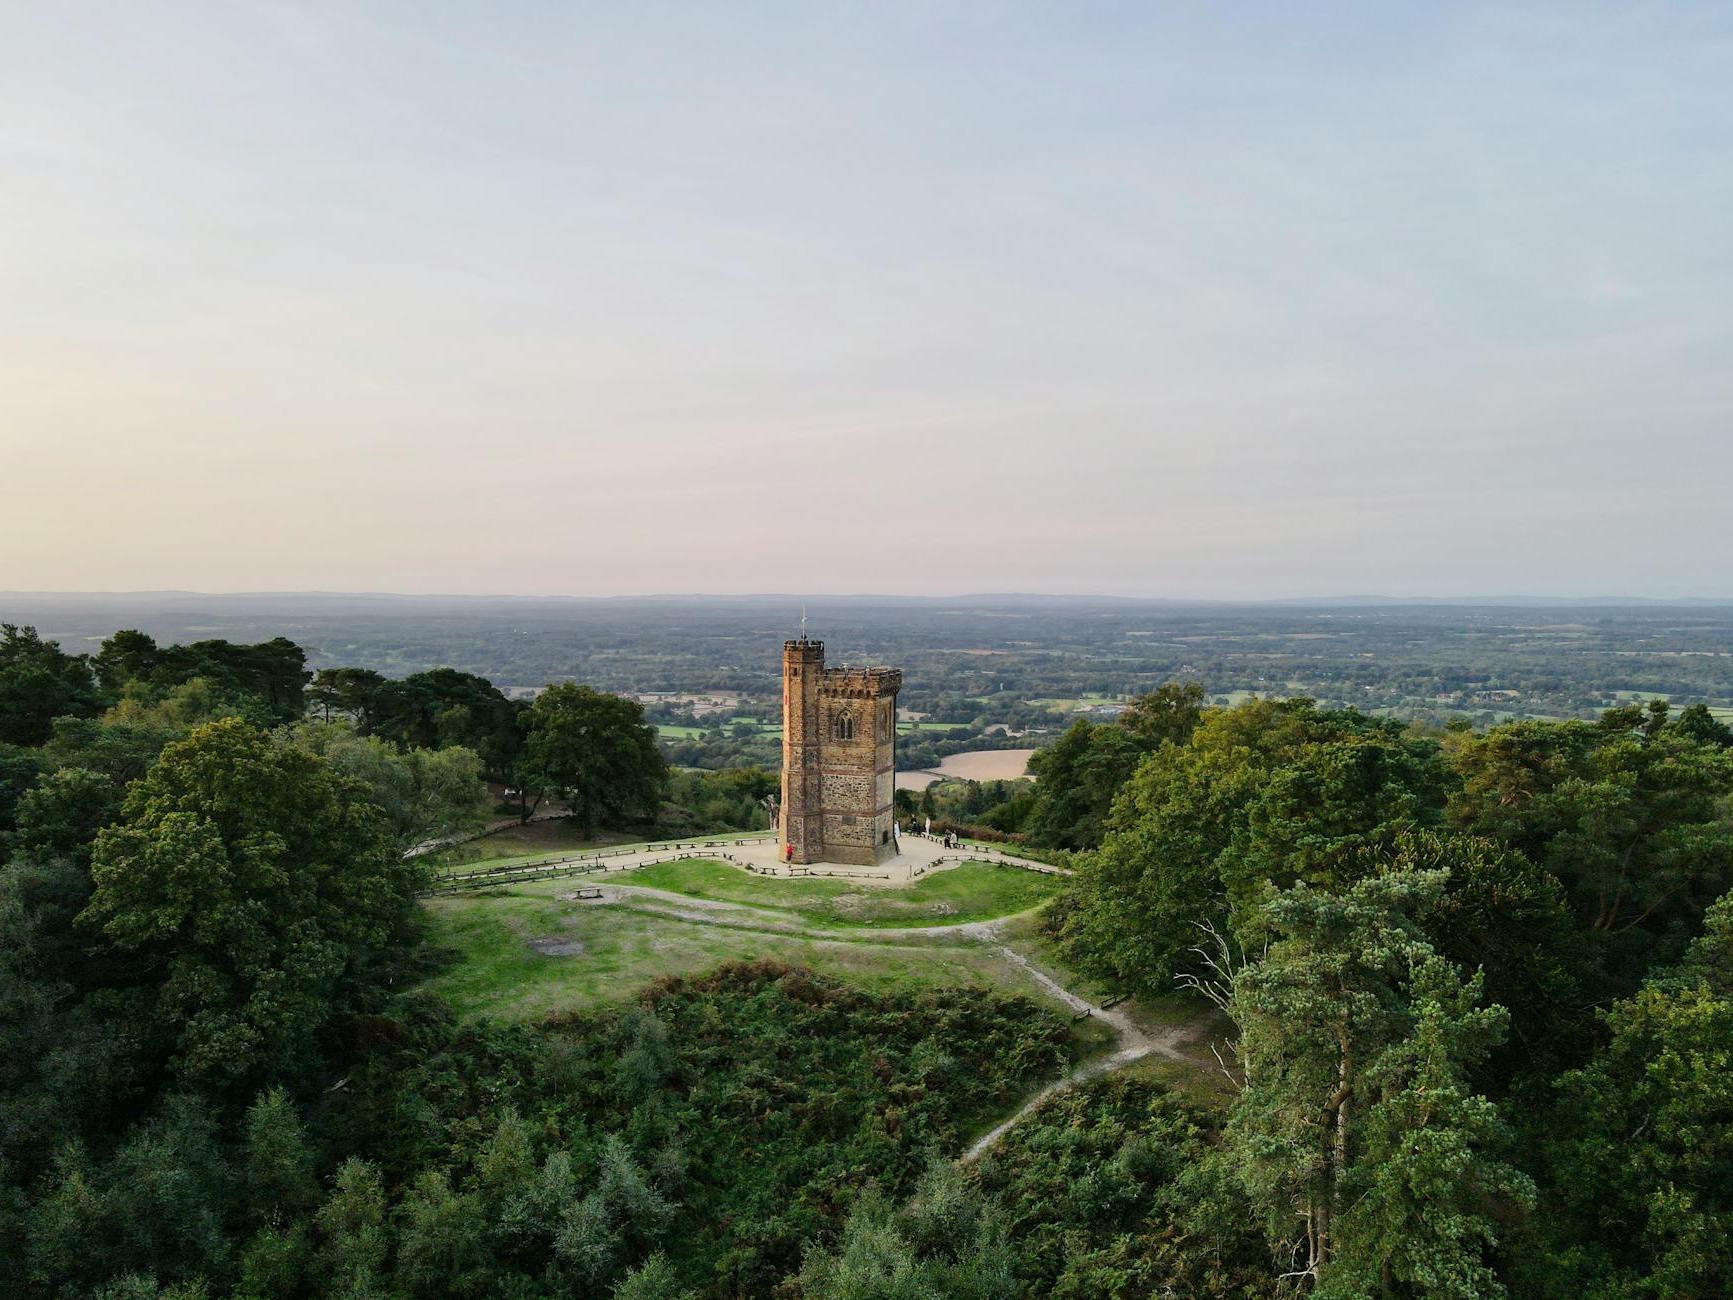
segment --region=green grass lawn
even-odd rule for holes
[[[1018,917],[1008,922],[1000,933],[1000,940],[1068,989],[1099,1005],[1115,998],[1120,991],[1117,986],[1085,975],[1068,964],[1051,941],[1041,933],[1036,917]],[[1133,1021],[1149,1032],[1192,1024],[1210,1013],[1210,1007],[1198,996],[1177,991],[1167,996],[1134,999],[1126,1005]]]
[[[462,1015],[520,1020],[629,1001],[658,976],[700,974],[726,961],[770,959],[802,965],[868,989],[883,990],[941,984],[983,987],[1040,998],[1042,993],[1022,972],[989,947],[968,941],[876,940],[866,931],[855,931],[858,937],[810,938],[706,925],[613,906],[600,907],[514,891],[427,900],[425,906],[435,945],[452,950],[453,964],[429,980],[428,987],[448,999]],[[547,956],[530,946],[535,939],[581,945],[581,951]],[[1099,1030],[1085,1023],[1078,1030],[1083,1045]]]
[[[1220,1065],[1212,1060],[1183,1063],[1157,1055],[1149,1055],[1124,1068],[1132,1076],[1152,1079],[1182,1094],[1195,1103],[1210,1109],[1223,1110],[1231,1103],[1236,1093],[1235,1087],[1221,1071]]]
[[[435,874],[448,873],[463,875],[480,870],[529,864],[562,854],[587,852],[599,849],[633,849],[674,842],[674,836],[652,841],[630,840],[621,836],[604,834],[590,839],[582,839],[569,829],[571,823],[562,821],[516,828],[429,855],[418,861],[428,864]],[[735,839],[768,836],[769,831],[718,831],[701,838],[731,841]],[[564,831],[543,836],[522,833],[536,831],[543,825],[566,827]]]
[[[568,852],[580,852],[621,843],[621,836],[604,833],[584,837],[579,834],[575,823],[567,817],[512,827],[426,855],[418,860],[437,871],[461,870],[480,865],[491,866],[517,860],[528,860]]]
[[[1077,697],[1047,697],[1032,699],[1027,703],[1055,712],[1069,713],[1106,704],[1125,702],[1125,697],[1096,693],[1086,693]]]
[[[965,846],[1000,851],[1010,856],[1060,867],[1070,867],[1074,855],[1071,851],[1005,842],[988,841],[960,835],[959,842]],[[1034,778],[1017,778],[1031,780]]]
[[[731,734],[737,725],[750,726],[758,736],[780,737],[782,730],[780,722],[767,722],[754,717],[737,717],[697,726],[680,724],[653,724],[660,737],[672,739],[693,739],[705,736],[719,729],[725,734]]]
[[[972,862],[928,875],[909,887],[868,886],[842,879],[777,879],[758,877],[719,862],[687,861],[650,865],[609,879],[691,896],[792,912],[808,925],[828,927],[901,927],[957,924],[1008,916],[1037,906],[1057,893],[1060,881],[1044,874]]]

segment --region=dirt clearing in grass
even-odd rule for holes
[[[583,941],[576,939],[541,938],[529,940],[528,945],[532,950],[544,956],[555,957],[568,957],[582,955],[586,950]]]

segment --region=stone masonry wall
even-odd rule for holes
[[[902,680],[899,670],[883,668],[826,668],[822,642],[788,641],[784,648],[784,726],[781,839],[795,862],[876,863],[894,854],[894,828],[891,801],[894,784],[896,727],[895,699]]]

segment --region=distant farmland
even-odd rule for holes
[[[952,778],[971,780],[1005,780],[1026,777],[1028,760],[1036,751],[1032,749],[969,750],[944,759],[937,770],[898,771],[895,782],[899,788],[920,790],[941,779]]]

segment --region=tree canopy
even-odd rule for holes
[[[67,716],[90,716],[98,710],[100,698],[93,673],[85,659],[64,653],[55,643],[42,641],[34,628],[0,624],[0,744],[31,747],[41,745],[50,735],[55,718]]]
[[[604,822],[647,821],[655,816],[667,785],[667,767],[655,743],[655,731],[643,721],[643,707],[636,702],[565,682],[550,687],[537,698],[527,717],[524,751],[516,772],[523,789],[565,800],[585,833]]]
[[[1091,848],[1101,844],[1115,796],[1144,757],[1166,745],[1184,745],[1189,741],[1202,716],[1203,687],[1195,683],[1169,683],[1134,700],[1115,722],[1102,725],[1080,718],[1056,742],[1037,751],[1030,761],[1030,771],[1038,778],[1032,804],[1022,819],[1020,830],[1036,844],[1065,849]]]
[[[352,991],[368,952],[383,945],[407,920],[412,875],[388,851],[379,812],[360,783],[339,776],[318,756],[234,719],[205,725],[171,746],[125,797],[121,821],[98,834],[92,855],[93,894],[81,920],[116,949],[140,960],[155,1020],[168,1036],[178,1076],[214,1084],[279,1076],[308,1055],[312,1033]]]
[[[216,639],[160,647],[152,637],[135,630],[124,630],[104,641],[93,662],[106,690],[117,695],[133,682],[157,692],[179,686],[196,679],[206,679],[219,694],[257,699],[269,723],[296,722],[305,712],[306,656],[300,645],[282,636],[249,646]]]

